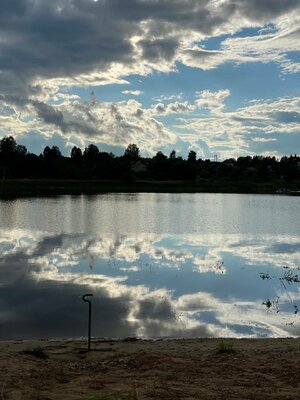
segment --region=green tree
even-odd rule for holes
[[[51,148],[48,146],[46,146],[43,152],[43,155],[45,159],[51,160],[60,159],[62,156],[61,152],[58,146],[52,146]]]
[[[197,155],[195,151],[191,150],[190,149],[188,156],[188,162],[192,163],[196,162],[196,157]]]
[[[96,157],[99,153],[99,150],[97,146],[93,144],[90,144],[86,149],[85,147],[84,153],[83,155],[87,158],[92,158]]]
[[[139,149],[137,145],[135,144],[129,144],[126,149],[124,153],[125,158],[128,158],[132,160],[136,160],[140,158]]]
[[[159,150],[153,158],[156,161],[161,161],[167,159],[167,156],[160,151]]]
[[[13,155],[13,153],[15,153],[17,149],[17,144],[15,140],[12,136],[8,136],[10,137],[4,137],[0,142],[0,152],[3,158],[6,158]]]
[[[22,174],[24,169],[24,162],[27,152],[26,147],[22,145],[18,145],[13,137],[9,136],[10,137],[5,137],[1,139],[0,144],[0,166],[2,167],[2,171],[3,175],[6,174],[11,177],[17,177],[18,173]]]
[[[72,160],[72,161],[77,162],[79,162],[82,158],[82,153],[81,149],[75,146],[74,146],[71,151],[70,156]]]
[[[176,151],[174,150],[172,150],[169,156],[170,159],[176,159]]]

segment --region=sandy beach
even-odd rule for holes
[[[147,341],[143,340],[126,339],[121,341],[111,341],[93,340],[92,351],[87,352],[85,341],[17,341],[0,343],[0,400],[32,399],[47,400],[75,400],[79,399],[94,400],[108,400],[185,399],[204,399],[208,400],[231,399],[300,399],[300,339],[204,339]]]

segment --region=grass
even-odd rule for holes
[[[110,394],[97,394],[95,395],[88,400],[118,400],[122,399],[118,396]]]
[[[35,356],[36,357],[44,360],[48,358],[48,356],[41,347],[36,347],[38,348],[29,349],[21,351],[20,354],[27,355]]]
[[[93,396],[88,400],[138,400],[137,393],[138,392],[134,389],[131,390],[125,393],[114,394],[110,393],[100,393]]]
[[[233,343],[222,341],[218,343],[218,353],[235,353],[236,351],[233,346]]]

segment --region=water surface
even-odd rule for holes
[[[298,336],[300,329],[298,317],[300,264],[300,203],[298,197],[257,195],[217,194],[144,194],[140,193],[30,199],[0,202],[0,339],[67,337],[79,337],[86,334],[87,305],[81,301],[82,294],[93,292],[93,335],[99,337],[122,337],[129,336],[152,337],[267,337]]]

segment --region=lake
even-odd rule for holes
[[[75,338],[86,336],[88,307],[82,300],[82,295],[92,292],[92,336],[97,337],[119,338],[136,336],[146,338],[169,337],[273,337],[300,336],[300,197],[257,195],[221,194],[119,194],[115,193],[95,196],[65,196],[50,198],[34,198],[0,202],[0,339],[59,338]]]

